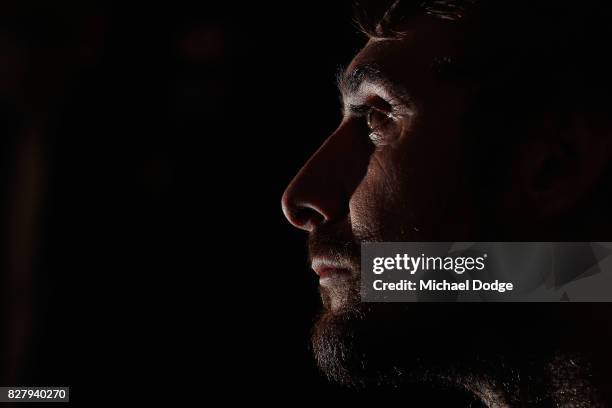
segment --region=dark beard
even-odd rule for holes
[[[340,310],[325,310],[320,316],[314,327],[312,337],[312,346],[317,363],[330,380],[355,388],[398,386],[414,382],[435,382],[441,385],[455,386],[460,382],[459,378],[472,377],[471,372],[485,372],[484,361],[476,358],[473,347],[467,339],[454,339],[434,321],[429,321],[421,316],[418,311],[422,305],[348,303]],[[505,368],[505,364],[500,364],[502,356],[497,356],[495,365],[499,369]],[[491,361],[493,356],[489,356],[487,361]],[[452,327],[446,327],[452,333]],[[323,292],[322,297],[327,298]]]
[[[325,254],[346,264],[352,264],[354,273],[351,277],[338,280],[334,285],[319,288],[324,309],[313,328],[312,345],[315,357],[320,368],[332,381],[356,388],[406,383],[414,380],[420,382],[429,381],[442,376],[453,380],[458,377],[448,374],[461,365],[456,362],[462,359],[475,360],[469,352],[470,340],[463,344],[449,339],[449,333],[461,333],[465,331],[460,323],[454,330],[452,324],[458,325],[457,313],[451,313],[457,305],[362,303],[360,295],[359,241],[372,241],[376,239],[360,236],[343,224],[336,224],[319,229],[309,237],[309,252],[312,257]],[[446,309],[443,313],[431,309]],[[467,366],[474,366],[476,361],[471,361]]]
[[[505,323],[476,325],[466,322],[466,318],[482,310],[482,305],[458,304],[411,304],[353,303],[336,312],[328,310],[321,314],[313,329],[312,346],[317,363],[330,380],[355,389],[395,389],[419,384],[434,388],[467,390],[493,406],[503,403],[513,406],[554,406],[573,392],[570,406],[599,406],[596,399],[597,390],[590,381],[591,373],[590,360],[583,350],[570,351],[560,342],[554,341],[553,329],[537,318],[548,315],[548,307],[539,308],[523,326],[519,324],[521,319],[501,319]],[[493,312],[480,315],[483,319],[508,315],[505,311],[518,307],[517,303],[495,306]],[[506,324],[515,325],[515,330],[509,331]]]
[[[336,225],[315,231],[309,238],[310,255],[326,254],[353,266],[354,274],[330,287],[320,287],[324,310],[313,328],[312,345],[317,363],[330,380],[350,387],[374,389],[406,387],[415,383],[468,390],[491,406],[509,404],[513,406],[558,406],[559,395],[570,395],[567,390],[554,384],[582,384],[572,406],[601,406],[591,402],[580,405],[579,401],[592,401],[593,389],[585,379],[590,375],[590,361],[598,361],[585,354],[590,350],[594,356],[610,355],[607,340],[591,341],[610,337],[600,332],[606,325],[595,325],[584,317],[594,314],[592,309],[606,305],[573,304],[493,303],[487,305],[475,303],[361,303],[358,242],[377,240],[370,237],[363,237],[345,226]],[[610,368],[606,366],[602,377],[606,382]],[[567,361],[577,362],[568,366]]]
[[[444,376],[450,378],[449,370],[460,365],[454,363],[460,359],[473,359],[469,352],[470,340],[464,345],[449,339],[449,333],[461,333],[465,331],[460,323],[454,330],[452,324],[458,325],[460,314],[451,312],[457,305],[362,303],[360,295],[359,246],[358,241],[371,241],[376,240],[365,236],[354,237],[359,234],[341,223],[321,228],[309,236],[309,252],[312,257],[323,254],[353,266],[353,275],[336,281],[334,285],[319,288],[324,309],[314,327],[312,337],[312,346],[318,365],[331,380],[346,385],[356,387],[386,385],[409,381],[413,378],[421,382],[433,379],[434,373],[441,372],[444,365]],[[446,310],[437,313],[432,308]],[[469,366],[476,364],[472,360]]]

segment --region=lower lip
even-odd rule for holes
[[[320,286],[328,286],[332,284],[335,280],[344,278],[350,276],[351,272],[349,269],[327,268],[320,272],[319,281]]]

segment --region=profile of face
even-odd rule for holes
[[[427,241],[441,238],[463,240],[471,236],[475,223],[461,130],[466,94],[457,84],[441,82],[436,76],[434,65],[440,57],[452,56],[460,50],[455,28],[438,20],[422,18],[413,23],[413,29],[401,40],[371,40],[354,59],[339,79],[344,114],[340,125],[311,158],[287,188],[283,198],[283,209],[288,219],[294,226],[309,232],[312,265],[333,309],[341,309],[348,298],[333,288],[358,271],[358,243],[362,241]]]
[[[495,178],[474,165],[474,147],[467,118],[474,119],[477,99],[473,83],[449,79],[444,64],[462,58],[468,46],[462,25],[424,15],[408,18],[402,28],[401,38],[371,38],[338,78],[344,113],[339,126],[305,164],[286,189],[282,199],[283,212],[292,225],[307,232],[311,265],[318,278],[324,310],[313,331],[313,346],[318,363],[331,378],[351,385],[404,381],[433,381],[443,378],[451,382],[488,384],[488,391],[472,390],[487,399],[517,395],[524,382],[539,383],[541,376],[532,359],[534,355],[550,363],[561,346],[559,331],[567,329],[588,331],[593,328],[581,318],[590,306],[571,306],[560,311],[549,305],[538,305],[527,312],[524,305],[489,305],[485,308],[464,304],[361,304],[359,294],[360,243],[366,241],[471,241],[551,238],[550,233],[563,234],[558,221],[577,208],[583,196],[604,171],[609,159],[609,141],[592,134],[578,119],[559,126],[554,115],[547,112],[520,130],[524,135],[538,135],[508,151],[502,142],[497,150],[486,152],[486,163],[504,160],[506,171]],[[568,130],[563,142],[549,136],[562,126]],[[496,394],[497,384],[504,383],[506,388]],[[521,359],[513,357],[520,349]]]

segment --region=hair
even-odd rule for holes
[[[475,4],[477,0],[452,0],[404,1],[399,0],[389,1],[366,1],[355,2],[355,21],[359,28],[367,35],[372,38],[395,38],[402,37],[403,33],[400,28],[406,19],[414,15],[423,14],[429,15],[440,19],[454,21],[463,20]]]
[[[530,86],[529,93],[531,101],[537,95],[537,106],[542,106],[542,98],[548,97],[549,103],[561,99],[565,110],[572,104],[574,108],[590,112],[603,114],[601,118],[608,118],[612,102],[609,96],[612,89],[612,58],[608,58],[609,42],[612,38],[612,6],[605,1],[589,0],[566,2],[551,0],[379,0],[369,1],[363,0],[355,4],[355,20],[360,29],[370,38],[383,39],[398,39],[404,37],[411,17],[425,15],[464,26],[468,45],[467,53],[461,61],[453,61],[468,79],[482,83],[487,81],[498,90],[506,83],[506,88],[520,90],[526,87],[515,87],[520,82]]]
[[[544,114],[556,115],[559,121],[570,120],[573,114],[580,115],[592,129],[597,129],[603,134],[612,130],[612,59],[608,55],[612,38],[612,3],[600,0],[587,0],[567,2],[555,0],[379,0],[369,1],[363,0],[355,6],[355,19],[358,26],[370,39],[402,39],[410,27],[410,20],[415,17],[426,16],[460,26],[465,35],[463,54],[450,59],[440,56],[454,81],[463,81],[465,88],[471,91],[473,103],[465,117],[466,133],[471,139],[467,153],[483,186],[494,186],[497,179],[510,176],[508,162],[511,153],[528,135],[525,129]],[[600,185],[598,196],[605,197],[612,188],[612,164]],[[595,198],[594,203],[609,202]],[[493,193],[489,189],[482,194]]]

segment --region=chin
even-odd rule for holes
[[[531,371],[543,366],[553,350],[544,350],[535,346],[530,352],[522,345],[508,344],[513,337],[502,333],[478,332],[478,326],[483,326],[467,319],[467,310],[456,304],[451,305],[456,313],[444,305],[424,304],[370,303],[350,302],[334,309],[325,308],[319,317],[313,329],[311,341],[315,359],[322,372],[332,381],[352,388],[391,387],[419,384],[434,384],[465,389],[476,378],[483,380],[491,379],[507,384],[517,384],[516,372],[521,372],[524,378],[538,378],[530,375]],[[333,302],[333,298],[323,302]]]
[[[335,308],[326,308],[320,315],[313,329],[311,341],[315,359],[322,372],[333,382],[353,388],[366,388],[374,386],[391,385],[415,379],[423,380],[423,367],[415,353],[410,352],[410,340],[406,337],[407,331],[403,329],[392,329],[389,317],[389,305],[346,302]],[[326,301],[334,303],[333,299]]]

